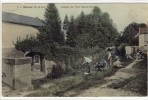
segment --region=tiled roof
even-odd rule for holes
[[[148,28],[146,27],[144,28],[139,28],[139,34],[148,34]]]
[[[139,35],[144,34],[148,34],[148,28],[146,27],[142,28],[139,28],[139,31],[137,35],[135,35],[135,37],[136,39]]]
[[[42,21],[37,18],[30,17],[28,16],[20,15],[12,13],[6,12],[2,12],[2,20],[3,22],[7,22],[11,23],[20,24],[32,26],[42,26],[45,25],[41,22]]]

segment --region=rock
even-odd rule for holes
[[[47,75],[52,73],[52,71],[53,67],[57,65],[54,61],[52,61],[46,60],[45,63],[45,74]]]

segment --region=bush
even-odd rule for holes
[[[75,48],[70,47],[66,46],[61,46],[60,48],[59,46],[55,52],[54,57],[55,62],[56,61],[64,61],[66,65],[70,67],[70,66],[74,68],[77,66],[81,65],[83,61],[83,58],[84,60],[82,53],[81,55],[80,51]]]
[[[59,78],[63,76],[65,72],[65,68],[64,67],[63,69],[61,64],[57,64],[57,66],[54,66],[52,69],[52,78]]]
[[[96,46],[97,47],[91,48],[80,48],[79,51],[80,51],[82,55],[89,56],[90,56],[94,54],[98,54],[103,51],[103,49]]]
[[[21,39],[20,37],[17,37],[17,39],[16,43],[14,43],[16,49],[23,52],[34,50],[32,49],[37,46],[38,44],[39,46],[39,41],[37,40],[35,36],[33,36],[29,35],[31,36],[27,35],[26,37]]]
[[[115,54],[122,57],[125,57],[126,51],[125,50],[125,46],[127,46],[123,43],[122,43],[117,47],[115,49]]]
[[[51,58],[52,54],[51,49],[53,49],[53,43],[52,45],[47,43],[48,44],[42,44],[41,41],[38,40],[36,36],[30,35],[28,35],[24,38],[17,37],[17,40],[15,44],[14,42],[15,48],[19,51],[25,52],[29,51],[34,52],[38,52],[42,54],[45,54],[47,58]]]

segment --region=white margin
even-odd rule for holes
[[[143,3],[148,2],[148,0],[1,0],[2,3]]]

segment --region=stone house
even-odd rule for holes
[[[31,17],[15,14],[14,13],[2,12],[2,46],[3,50],[6,50],[8,48],[14,48],[14,44],[12,43],[15,43],[17,39],[18,38],[20,37],[21,39],[26,37],[27,35],[31,35],[36,36],[39,31],[34,27],[43,26],[43,24],[39,19]],[[32,66],[35,65],[40,65],[40,67],[44,65],[42,63],[43,58],[41,53],[31,52],[29,52],[29,51],[25,53],[24,56],[31,57],[32,57]],[[10,52],[9,53],[10,55]],[[28,53],[30,54],[27,54]]]
[[[141,50],[142,52],[147,53],[148,37],[148,26],[144,28],[139,28],[139,33],[134,37],[137,38],[138,36],[139,40],[139,46],[126,46],[126,49],[125,47],[126,51],[126,54],[134,54],[138,51],[136,50]]]
[[[148,38],[148,26],[145,28],[139,28],[139,46],[140,50],[146,53],[147,52]]]
[[[10,48],[14,48],[14,44],[12,43],[15,43],[17,39],[18,38],[20,37],[21,39],[26,37],[27,35],[31,35],[36,36],[38,32],[39,33],[37,29],[34,27],[43,26],[43,24],[39,19],[31,17],[20,15],[12,13],[6,12],[2,12],[2,48],[5,49]],[[31,55],[32,59],[33,62],[36,59],[38,59],[38,64],[41,63],[40,58],[41,55],[36,56],[36,54],[35,52],[33,56],[33,54]]]
[[[31,80],[34,78],[39,78],[35,76],[45,76],[45,63],[46,63],[44,55],[38,52],[29,52],[24,53],[15,49],[13,42],[15,43],[17,39],[17,37],[24,38],[25,38],[27,34],[30,34],[36,36],[36,33],[39,33],[37,29],[34,27],[43,26],[43,24],[39,19],[31,17],[25,16],[7,12],[2,12],[2,77],[3,77],[2,79],[3,83],[4,83],[15,89],[17,89],[27,87],[31,87]],[[37,69],[41,72],[44,72],[39,74],[41,75],[37,75],[35,71],[31,71],[34,67]],[[39,66],[37,67],[34,66]]]
[[[39,33],[37,29],[33,27],[35,27],[42,26],[43,24],[39,19],[31,17],[20,15],[12,13],[6,12],[2,12],[2,47],[5,48],[10,47],[14,47],[13,42],[15,43],[18,37],[25,38],[27,34],[30,34],[36,36],[36,33]]]

